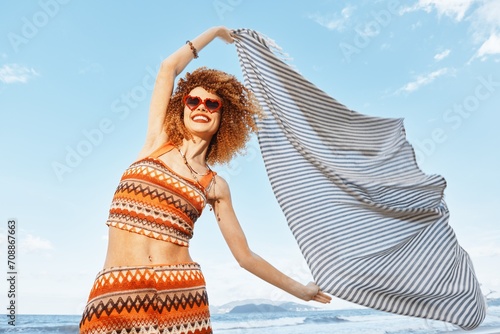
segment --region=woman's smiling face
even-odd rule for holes
[[[207,108],[204,103],[200,103],[196,108],[192,110],[186,105],[184,105],[184,124],[189,132],[198,137],[206,139],[213,136],[217,131],[219,127],[221,118],[221,109],[215,112],[210,112]],[[221,101],[220,97],[207,91],[201,87],[196,87],[189,92],[189,95],[193,97],[199,97],[201,101],[205,101],[205,99],[209,99]]]

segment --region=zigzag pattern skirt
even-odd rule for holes
[[[80,334],[168,334],[172,333],[181,334],[207,334],[212,333],[208,303],[204,277],[197,262],[182,264],[154,266],[118,267],[105,269],[98,273],[92,289],[80,323]]]

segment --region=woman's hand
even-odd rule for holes
[[[308,301],[313,300],[322,303],[327,304],[325,303],[330,303],[332,297],[321,291],[318,285],[317,285],[313,282],[309,282],[305,287],[304,300]]]
[[[234,42],[234,38],[232,37],[231,30],[223,26],[217,27],[218,31],[217,32],[217,36],[223,40],[227,43],[232,43]]]

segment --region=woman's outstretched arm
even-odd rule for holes
[[[165,132],[163,130],[163,125],[168,104],[173,91],[175,79],[184,69],[194,57],[194,53],[190,45],[186,43],[168,57],[162,61],[154,86],[151,99],[146,137],[144,145],[138,157],[146,156],[167,140]],[[218,37],[230,44],[233,42],[229,29],[222,27],[213,27],[191,40],[192,46],[196,49],[198,53],[213,40]]]
[[[322,292],[316,284],[311,282],[306,285],[300,283],[284,274],[258,255],[252,252],[249,247],[246,238],[233,209],[229,188],[226,182],[220,177],[216,176],[215,199],[213,202],[214,209],[218,223],[224,238],[228,245],[233,255],[241,267],[273,285],[303,300],[307,301],[314,300],[321,303],[328,303],[332,300],[330,296]]]

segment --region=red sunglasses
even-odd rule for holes
[[[184,103],[190,110],[194,110],[198,108],[202,103],[210,113],[214,113],[218,111],[222,106],[222,101],[215,99],[207,98],[204,100],[197,96],[186,95],[183,100]]]

